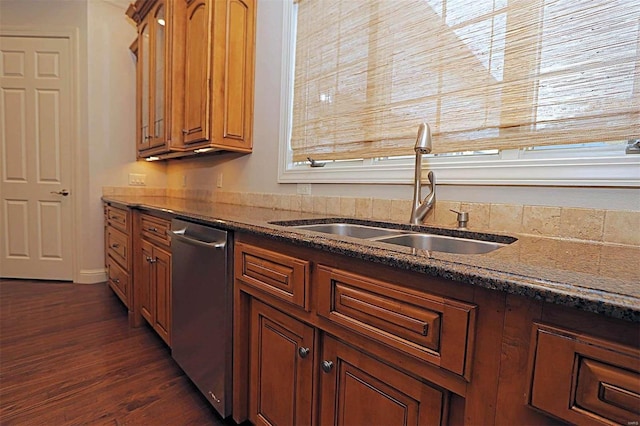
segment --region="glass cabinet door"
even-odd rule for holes
[[[157,8],[153,23],[154,33],[154,62],[153,66],[154,80],[153,88],[154,92],[154,109],[153,138],[151,141],[151,146],[157,146],[165,144],[165,101],[166,71],[165,73],[166,65],[165,49],[166,37],[166,9],[164,4],[160,4]]]
[[[140,37],[139,54],[140,80],[139,80],[141,88],[140,94],[141,98],[140,103],[140,120],[139,124],[140,128],[138,147],[139,150],[149,148],[149,142],[151,133],[149,128],[150,120],[150,110],[149,106],[150,98],[150,75],[149,71],[150,63],[150,36],[149,25],[144,25],[141,32]]]

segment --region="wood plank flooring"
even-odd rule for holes
[[[132,328],[128,327],[126,310],[106,284],[84,285],[54,282],[0,279],[0,425],[219,425],[234,424],[231,420],[223,421],[171,358],[169,349],[149,327]]]

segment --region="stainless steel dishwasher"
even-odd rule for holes
[[[223,418],[231,415],[232,357],[232,234],[222,230],[174,218],[171,232],[172,274],[172,356],[183,370]]]

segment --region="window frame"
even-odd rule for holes
[[[624,150],[593,148],[560,149],[537,152],[525,150],[507,150],[494,154],[485,154],[476,156],[424,157],[424,168],[434,171],[438,184],[453,185],[559,186],[586,187],[596,186],[609,187],[640,187],[640,155],[625,154]],[[339,162],[328,167],[315,168],[293,164],[290,146],[292,120],[295,55],[296,9],[293,0],[283,0],[282,55],[279,138],[278,183],[308,183],[395,184],[409,184],[413,182],[414,158],[382,160],[371,159]]]

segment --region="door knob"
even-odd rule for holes
[[[69,195],[69,191],[65,189],[60,190],[62,191],[51,191],[51,194],[61,195],[63,196],[67,196]]]

